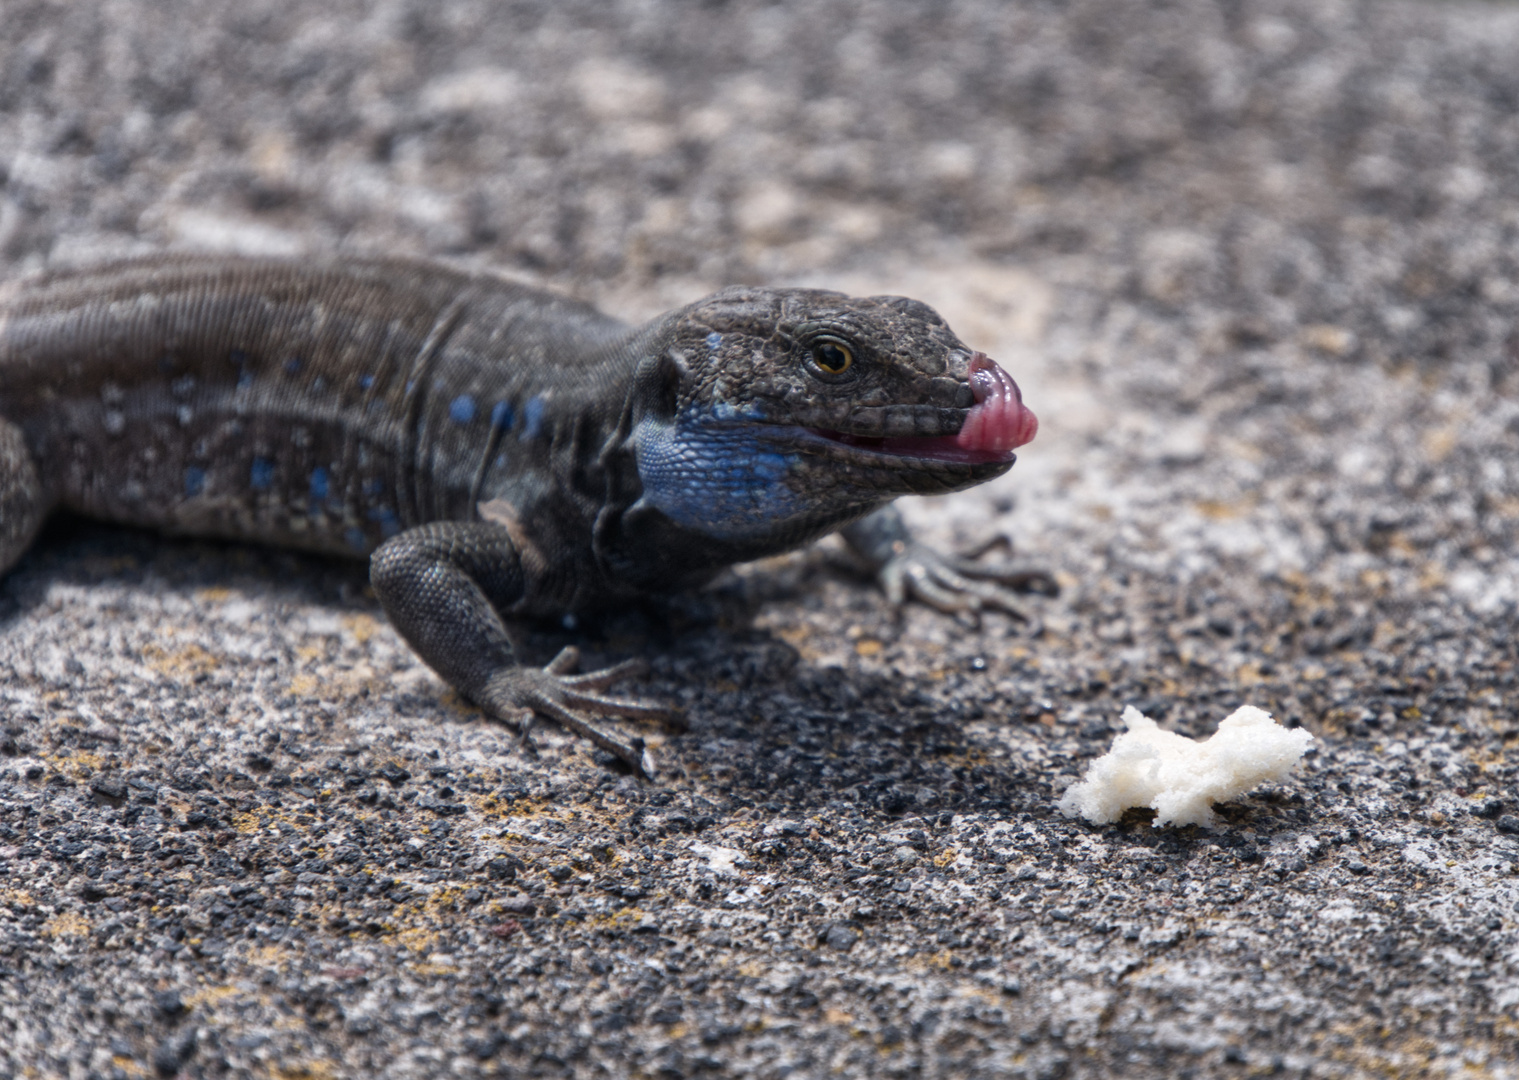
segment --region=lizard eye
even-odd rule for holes
[[[813,362],[822,373],[831,376],[841,375],[851,367],[854,361],[853,354],[849,347],[838,341],[825,340],[813,345],[811,356]]]

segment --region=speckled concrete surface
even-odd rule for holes
[[[640,654],[654,663],[643,693],[688,706],[690,731],[658,737],[667,780],[649,787],[551,729],[530,750],[453,699],[387,628],[360,566],[61,521],[0,588],[0,1076],[1110,1076],[1519,1077],[1519,727],[1513,627],[1519,596],[1519,7],[1338,2],[1006,3],[359,3],[0,0],[0,266],[5,274],[159,248],[421,252],[501,265],[637,318],[726,283],[796,281],[920,295],[1018,376],[1045,429],[1007,479],[909,513],[947,547],[1003,537],[1066,582],[1061,598],[1029,601],[1037,632],[994,615],[975,628],[917,608],[897,618],[833,545],[740,571],[710,594],[613,620],[578,637],[594,663]],[[1191,735],[1251,702],[1318,736],[1297,778],[1222,809],[1226,831],[1153,830],[1142,813],[1103,829],[1061,819],[1052,804],[1112,736],[1125,703]],[[533,644],[543,658],[571,638],[544,632]]]

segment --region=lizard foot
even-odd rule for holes
[[[946,613],[978,615],[983,610],[998,610],[1027,623],[1033,621],[1019,608],[1015,593],[1034,593],[1049,596],[1058,595],[1059,585],[1047,572],[1014,565],[984,565],[969,558],[947,557],[922,544],[908,542],[880,570],[880,581],[891,603],[899,607],[911,597]]]
[[[1060,584],[1049,572],[1025,565],[1006,563],[988,565],[978,561],[989,552],[998,548],[1009,554],[1013,551],[1012,541],[1004,534],[997,534],[985,542],[945,561],[962,575],[996,582],[1019,594],[1035,594],[1053,598],[1060,594]]]
[[[633,659],[601,670],[575,675],[579,660],[579,650],[572,646],[565,648],[542,669],[513,668],[495,675],[486,686],[482,701],[493,714],[526,730],[527,725],[518,717],[542,715],[627,763],[635,772],[647,779],[654,779],[654,761],[640,736],[627,741],[607,732],[595,723],[593,717],[613,715],[642,720],[668,720],[681,718],[681,710],[602,695],[601,691],[616,683],[647,670],[645,662]]]

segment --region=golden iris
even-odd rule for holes
[[[840,375],[849,369],[853,363],[852,351],[846,346],[836,342],[828,341],[814,345],[812,354],[814,361],[821,370],[830,375]]]

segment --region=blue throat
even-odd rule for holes
[[[638,470],[644,488],[643,499],[681,526],[723,541],[760,541],[808,515],[809,503],[787,480],[796,462],[794,451],[764,425],[750,422],[731,407],[708,413],[684,412],[671,423],[645,418],[634,431]]]

